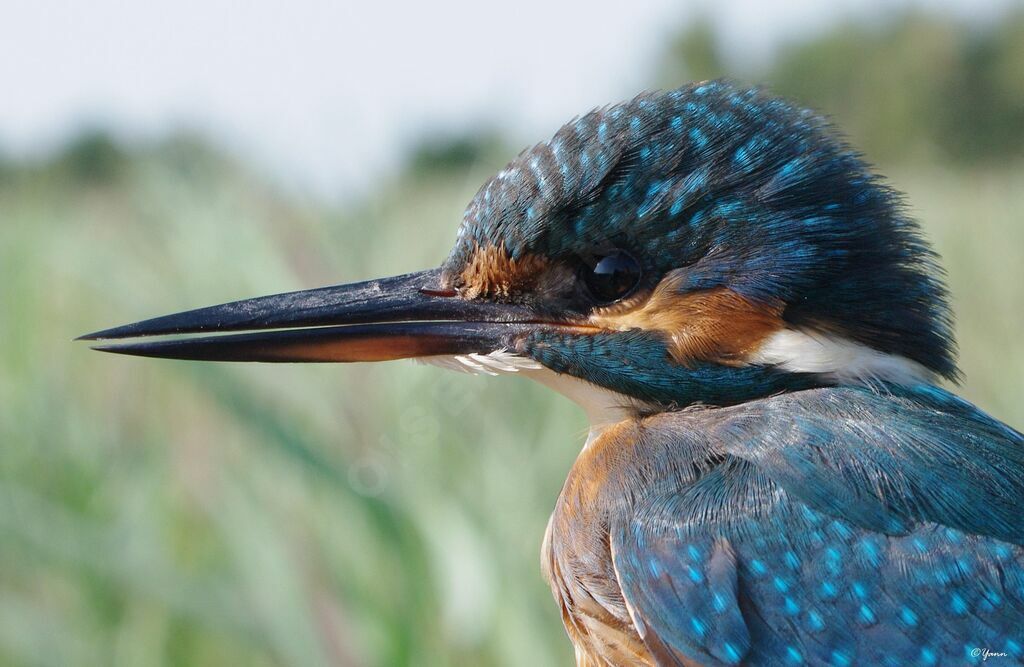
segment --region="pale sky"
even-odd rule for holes
[[[874,17],[907,4],[872,0],[798,0],[782,3],[727,0],[716,2],[673,2],[669,0],[519,0],[499,3],[465,0],[405,2],[224,2],[216,0],[183,0],[139,3],[113,0],[8,2],[0,15],[0,151],[17,155],[45,153],[84,125],[111,128],[126,138],[158,136],[176,127],[195,128],[287,186],[333,198],[362,189],[391,167],[407,142],[428,130],[491,122],[525,145],[546,138],[564,121],[595,106],[632,96],[651,83],[648,77],[667,35],[702,13],[710,13],[737,54],[751,62],[767,56],[779,41],[824,27],[844,16]],[[913,4],[941,8],[978,20],[993,20],[1012,0],[922,0]]]

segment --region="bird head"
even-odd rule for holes
[[[640,410],[699,404],[726,405],[784,391],[824,385],[871,381],[909,383],[956,376],[950,320],[940,267],[894,191],[887,187],[819,116],[758,90],[715,80],[591,111],[562,127],[552,139],[527,150],[481,187],[467,208],[452,252],[440,268],[391,278],[251,299],[152,319],[87,335],[93,340],[174,334],[177,338],[106,345],[99,350],[144,356],[227,361],[369,361],[415,358],[486,372],[517,371],[534,375],[583,401]]]

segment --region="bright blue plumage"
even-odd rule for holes
[[[856,153],[840,142],[822,118],[754,88],[740,88],[726,82],[707,82],[669,92],[644,94],[629,102],[595,110],[564,126],[553,138],[526,151],[482,187],[467,209],[457,243],[445,267],[454,273],[468,261],[476,247],[502,243],[514,258],[535,253],[551,259],[589,259],[613,247],[630,249],[653,279],[673,270],[684,272],[680,292],[725,287],[757,301],[785,303],[787,321],[801,326],[825,319],[848,335],[881,350],[909,357],[948,377],[955,377],[950,321],[940,270],[913,221],[902,212],[899,196],[874,175]],[[554,305],[559,315],[578,304],[564,300]]]
[[[650,467],[681,472],[643,486],[644,492],[608,518],[617,575],[634,616],[654,639],[654,652],[663,660],[757,664],[954,664],[979,661],[970,651],[984,647],[1024,661],[1024,526],[1019,513],[1024,504],[1024,437],[947,393],[929,386],[878,392],[860,388],[821,389],[782,395],[726,409],[659,415],[643,422],[639,459]]]
[[[638,419],[601,431],[577,461],[553,515],[545,556],[546,569],[581,664],[950,664],[978,661],[971,651],[984,648],[1024,660],[1024,444],[1021,435],[930,383],[934,375],[956,376],[951,329],[941,269],[894,193],[813,114],[757,91],[715,81],[594,111],[563,127],[552,140],[525,152],[482,189],[470,205],[446,271],[464,274],[481,247],[502,246],[514,259],[538,256],[560,266],[590,266],[589,258],[623,250],[638,258],[653,294],[666,285],[679,300],[660,302],[658,313],[687,306],[686,298],[723,289],[780,318],[782,328],[855,342],[877,353],[921,364],[904,378],[845,375],[750,361],[756,345],[700,356],[702,328],[681,317],[667,331],[655,316],[623,320],[629,330],[588,333],[540,330],[514,340],[514,349],[553,370],[620,393],[631,400]],[[602,316],[604,312],[551,279],[528,289],[488,295],[545,313]],[[742,313],[723,311],[710,336],[715,343],[741,325]]]
[[[467,209],[455,247],[441,270],[225,304],[99,332],[93,338],[308,326],[319,328],[112,346],[109,350],[131,354],[217,360],[350,361],[421,357],[489,373],[525,371],[583,403],[592,417],[591,433],[555,505],[541,561],[581,667],[620,665],[952,665],[983,662],[989,650],[995,664],[1024,664],[1024,436],[933,384],[957,376],[950,316],[938,261],[892,191],[815,115],[757,90],[711,81],[589,112],[518,158],[482,187]]]

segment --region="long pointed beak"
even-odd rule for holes
[[[103,345],[92,348],[101,351],[139,356],[216,361],[309,362],[377,361],[437,355],[466,354],[513,347],[515,339],[536,325],[529,310],[519,306],[466,300],[441,285],[439,268],[395,277],[248,299],[154,318],[81,336],[85,340],[115,339],[175,335],[172,339]],[[251,333],[223,335],[243,330]],[[191,334],[213,334],[182,337]]]

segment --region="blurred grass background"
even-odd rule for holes
[[[538,553],[545,522],[585,431],[585,419],[570,404],[523,380],[470,377],[407,363],[348,366],[234,366],[125,359],[92,353],[70,338],[93,329],[200,305],[435,266],[446,255],[463,207],[480,183],[519,150],[494,133],[424,138],[399,173],[358,202],[337,206],[285,195],[196,136],[181,133],[153,143],[125,146],[99,131],[83,134],[47,160],[0,160],[0,541],[0,665],[566,665],[573,659],[557,613],[539,573]],[[753,70],[732,68],[709,23],[689,27],[671,40],[656,71],[638,75],[638,89],[727,74],[761,82],[829,113],[901,191],[946,262],[958,321],[964,396],[1017,428],[1024,426],[1024,227],[1024,14],[1012,14],[985,30],[914,12],[875,25],[847,24],[784,48],[773,61]]]

